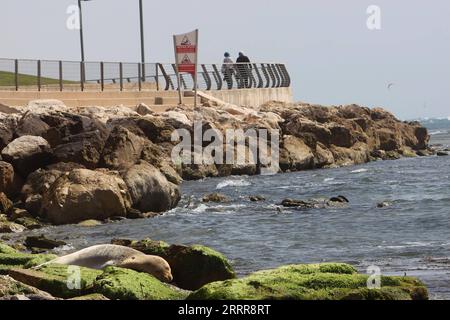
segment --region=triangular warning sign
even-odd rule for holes
[[[182,60],[181,63],[182,64],[192,64],[192,63],[188,55],[185,55]]]
[[[186,46],[191,45],[191,43],[188,37],[185,35],[181,43],[181,45]]]

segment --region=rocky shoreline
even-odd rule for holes
[[[181,198],[180,185],[183,180],[199,180],[209,177],[259,174],[261,164],[235,165],[214,164],[196,165],[175,164],[170,156],[177,142],[172,142],[172,133],[178,128],[193,133],[195,121],[202,121],[203,128],[224,132],[229,129],[264,129],[280,131],[280,171],[286,172],[360,164],[372,161],[439,154],[439,150],[428,148],[429,136],[427,130],[415,122],[401,122],[384,109],[370,109],[354,105],[335,107],[327,107],[303,104],[268,103],[257,109],[207,102],[197,109],[175,107],[162,114],[153,113],[147,106],[102,108],[98,107],[68,108],[58,101],[33,101],[27,107],[2,109],[0,115],[0,234],[19,233],[47,225],[78,224],[82,227],[93,226],[110,221],[153,217],[176,207]],[[343,264],[297,265],[255,273],[237,280],[231,265],[222,254],[203,246],[188,247],[152,241],[113,240],[113,243],[134,248],[145,253],[165,257],[174,270],[174,285],[165,285],[148,275],[129,270],[112,267],[103,271],[82,269],[82,288],[72,291],[67,287],[67,266],[47,266],[37,271],[31,268],[55,257],[44,252],[62,244],[37,237],[27,240],[26,246],[33,254],[22,252],[0,243],[0,299],[148,299],[378,299],[397,300],[429,298],[425,286],[418,279],[403,277],[383,277],[382,290],[367,290],[368,276],[358,274],[353,267]],[[285,207],[308,208],[344,206],[348,201],[344,196],[338,196],[322,202],[286,199],[280,205]],[[219,194],[205,196],[204,201],[224,201]],[[252,201],[261,201],[257,196]]]
[[[204,128],[212,128],[224,132],[229,129],[257,129],[280,130],[280,170],[285,172],[359,164],[371,161],[430,155],[440,153],[428,147],[429,137],[427,129],[415,122],[402,122],[383,109],[370,109],[354,105],[335,107],[327,107],[301,104],[268,103],[257,109],[207,102],[197,109],[175,107],[160,115],[141,104],[134,109],[124,107],[102,108],[98,107],[68,108],[58,101],[35,101],[22,108],[8,108],[8,113],[0,113],[0,234],[38,228],[44,223],[56,224],[73,224],[114,219],[152,217],[176,207],[180,199],[180,185],[183,180],[197,180],[209,177],[259,174],[259,164],[237,165],[221,164],[187,165],[174,163],[171,158],[172,150],[177,143],[172,141],[171,137],[176,128],[194,132],[194,122],[201,120]]]

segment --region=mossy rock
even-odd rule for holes
[[[8,274],[16,280],[49,293],[56,297],[68,299],[92,293],[91,289],[94,281],[102,272],[102,271],[85,268],[62,265],[45,265],[38,270],[22,269],[11,269]],[[78,282],[78,271],[80,276]]]
[[[6,276],[0,276],[0,297],[11,296],[22,294],[20,295],[34,294],[38,293],[38,290],[32,287],[26,285]]]
[[[18,251],[11,247],[7,245],[0,242],[0,254],[13,254],[18,253]]]
[[[39,254],[37,255],[20,253],[16,251],[14,253],[6,254],[0,253],[0,274],[8,274],[8,270],[16,268],[22,268],[26,269],[31,268],[52,260],[56,258],[56,255],[46,254]]]
[[[101,294],[112,300],[183,300],[190,294],[188,292],[161,282],[149,274],[136,272],[136,271],[114,267],[108,267],[101,276],[100,275],[94,283],[93,288],[94,292]]]
[[[83,301],[102,301],[111,300],[101,294],[90,294],[88,295],[87,295],[70,299],[68,300]]]
[[[198,245],[191,246],[171,245],[161,241],[154,241],[146,239],[141,241],[121,240],[113,240],[114,244],[124,245],[135,249],[149,255],[157,255],[167,260],[171,267],[174,281],[178,287],[188,290],[196,290],[209,283],[223,280],[234,279],[236,275],[231,265],[226,258],[220,253],[210,248],[204,246]]]
[[[370,290],[366,287],[369,276],[358,274],[352,266],[344,264],[317,264],[313,265],[299,265],[287,266],[276,269],[257,272],[245,278],[212,283],[191,294],[187,299],[196,300],[353,300],[413,300],[428,299],[427,289],[418,279],[406,277],[381,277],[381,290]]]

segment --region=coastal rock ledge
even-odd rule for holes
[[[22,300],[45,299],[107,300],[271,300],[278,299],[301,300],[428,300],[428,292],[424,284],[416,278],[408,277],[381,276],[381,288],[368,289],[368,284],[370,279],[368,275],[358,274],[355,268],[348,264],[336,263],[327,263],[307,265],[290,265],[271,270],[260,271],[243,278],[236,278],[231,266],[224,256],[210,248],[202,246],[176,246],[146,239],[142,241],[114,240],[145,252],[150,252],[168,259],[174,271],[175,281],[171,284],[163,283],[149,274],[115,267],[108,267],[103,270],[95,270],[82,267],[78,269],[81,278],[78,286],[68,286],[68,274],[71,274],[70,266],[53,264],[42,266],[37,269],[32,268],[52,259],[56,256],[41,254],[26,254],[0,243],[0,300],[20,299]]]
[[[280,130],[280,171],[286,172],[358,164],[382,159],[386,160],[434,154],[428,147],[429,137],[427,130],[416,122],[402,122],[389,112],[379,108],[371,109],[354,105],[327,107],[303,103],[291,104],[271,102],[256,108],[234,106],[207,102],[198,107],[174,107],[163,113],[137,112],[139,108],[115,107],[91,107],[69,108],[60,103],[42,101],[14,109],[16,113],[0,114],[0,193],[15,205],[7,212],[0,212],[0,220],[13,222],[11,215],[20,209],[23,217],[33,220],[34,227],[41,222],[57,224],[78,223],[87,220],[98,220],[152,216],[176,207],[180,199],[180,183],[185,180],[232,175],[254,175],[260,172],[262,164],[206,164],[186,165],[172,161],[171,153],[178,142],[172,142],[172,135],[176,129],[186,130],[194,136],[194,123],[202,120],[203,130],[214,129],[224,133],[229,129],[257,129]],[[22,228],[3,228],[19,233]],[[247,146],[246,155],[252,151]]]

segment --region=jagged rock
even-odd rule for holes
[[[265,197],[261,196],[250,196],[249,199],[251,202],[261,202],[266,200]]]
[[[444,151],[439,151],[435,154],[437,154],[437,156],[449,156],[449,153]]]
[[[111,169],[127,168],[135,164],[140,158],[144,147],[145,141],[143,138],[134,134],[125,128],[117,125],[111,132],[105,144],[101,160],[101,165]]]
[[[12,190],[15,189],[14,182],[14,177],[15,177],[14,173],[14,169],[12,165],[6,162],[0,161],[0,192],[7,193],[10,195]]]
[[[116,216],[125,217],[130,204],[129,196],[125,182],[119,177],[114,175],[101,172],[84,169],[76,169],[68,173],[63,175],[54,182],[50,188],[45,192],[42,206],[43,216],[54,224],[61,224],[78,223],[87,219],[102,220]]]
[[[132,199],[133,207],[143,212],[162,212],[175,208],[181,198],[179,187],[168,181],[164,175],[157,169],[153,166],[144,161],[141,161],[123,172],[122,175],[127,186]]]
[[[27,229],[23,226],[16,223],[11,222],[3,220],[0,219],[0,233],[21,233]]]
[[[154,114],[154,113],[151,109],[151,108],[146,105],[147,104],[142,103],[138,105],[136,111],[139,115],[144,116]]]
[[[94,227],[96,227],[102,225],[102,222],[97,220],[86,220],[77,224],[78,226],[83,227],[89,228]]]
[[[0,214],[4,214],[8,215],[12,213],[13,205],[12,201],[8,199],[8,197],[2,192],[0,192]]]
[[[211,193],[213,194],[206,195],[203,197],[202,202],[207,203],[213,202],[214,203],[225,203],[230,201],[227,196],[217,193]]]
[[[96,169],[100,160],[106,137],[103,132],[97,130],[95,131],[85,132],[78,134],[69,136],[63,139],[62,143],[54,149],[55,162],[75,162],[82,165],[87,168],[92,169]]]
[[[348,203],[351,202],[344,196],[340,196],[342,195],[339,196],[330,198],[329,202]]]
[[[26,247],[30,248],[49,249],[53,249],[67,244],[64,241],[60,241],[49,239],[43,235],[39,235],[41,236],[29,236],[25,239],[25,243]]]
[[[391,204],[393,203],[386,201],[385,202],[381,202],[377,204],[377,208],[387,208],[393,205]]]
[[[17,171],[24,177],[28,176],[28,174],[50,163],[52,159],[51,149],[49,143],[41,137],[33,136],[22,136],[9,143],[8,146],[3,149],[1,154],[4,160],[12,164]]]
[[[313,168],[314,164],[314,155],[310,147],[305,144],[304,141],[296,137],[288,135],[284,137],[283,142],[283,148],[280,154],[280,166],[283,171],[290,170],[300,170],[309,169]]]

